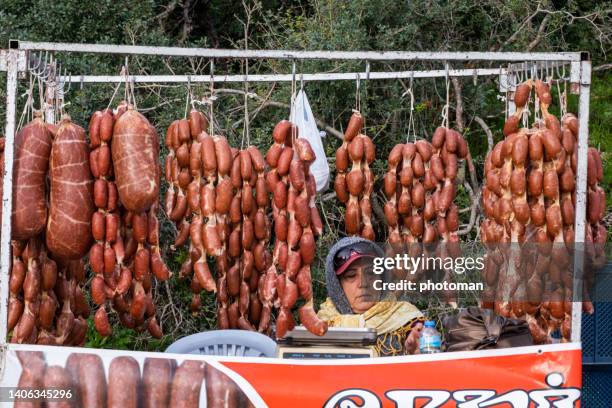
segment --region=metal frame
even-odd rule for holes
[[[578,243],[584,240],[586,207],[588,131],[589,101],[591,77],[591,63],[587,53],[529,53],[507,52],[422,52],[400,51],[296,51],[274,50],[244,50],[166,47],[95,44],[41,43],[10,40],[9,49],[0,52],[0,71],[7,71],[5,169],[12,169],[13,165],[18,73],[26,69],[26,51],[44,51],[74,53],[93,53],[131,55],[147,55],[185,57],[254,59],[391,61],[478,61],[501,62],[527,62],[551,61],[571,64],[570,81],[579,83],[579,112],[578,159],[575,231]],[[5,170],[3,186],[2,208],[5,215],[2,220],[0,251],[0,347],[6,346],[7,334],[8,281],[9,277],[13,174],[11,170]],[[362,79],[424,78],[454,76],[502,75],[505,69],[481,69],[413,71],[393,72],[329,73],[303,74],[302,79],[310,81],[343,80],[355,80],[358,74]],[[136,82],[206,82],[211,80],[210,76],[177,76],[163,75],[137,76],[127,78]],[[572,342],[580,342],[582,309],[580,302],[575,302],[572,309]],[[82,76],[69,77],[76,82],[103,83],[126,81],[126,76]],[[574,263],[574,294],[582,292],[582,269],[583,251],[577,251]],[[294,75],[271,74],[247,76],[249,81],[291,81],[295,79]],[[214,76],[214,82],[233,82],[247,80],[244,75]]]
[[[267,59],[317,60],[354,60],[387,61],[397,60],[410,61],[449,61],[454,60],[513,61],[517,62],[530,61],[581,61],[581,53],[573,52],[551,53],[490,52],[424,52],[402,51],[328,51],[274,50],[251,50],[171,47],[95,44],[68,43],[34,42],[11,40],[9,45],[10,49],[87,53],[117,54],[126,55],[150,55],[184,57]]]
[[[78,83],[118,83],[127,81],[138,83],[191,83],[222,82],[244,82],[246,78],[250,82],[290,82],[294,80],[313,81],[356,80],[357,76],[361,79],[395,79],[428,78],[455,77],[489,76],[500,75],[500,68],[487,69],[451,69],[447,72],[446,70],[408,71],[386,72],[367,72],[296,74],[271,74],[243,75],[131,75],[124,76],[118,75],[100,75],[62,76],[58,77],[59,81]],[[507,72],[503,68],[501,72]]]

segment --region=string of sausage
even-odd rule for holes
[[[166,143],[170,151],[167,158],[166,177],[170,182],[165,206],[171,219],[180,224],[175,247],[182,245],[190,238],[190,256],[181,267],[181,277],[196,274],[192,282],[192,311],[198,311],[201,303],[199,294],[202,288],[217,293],[218,306],[217,315],[219,328],[239,328],[253,330],[260,321],[261,303],[257,294],[260,273],[265,270],[270,262],[267,246],[269,235],[268,221],[266,213],[269,199],[265,184],[265,162],[259,150],[252,146],[240,152],[231,148],[223,136],[210,136],[199,126],[193,126],[194,122],[204,123],[208,129],[207,122],[199,112],[191,111],[189,120],[175,121],[168,130]],[[187,163],[189,167],[190,176],[186,194],[188,206],[185,211],[175,211],[180,206],[182,183],[179,179]],[[206,260],[207,254],[216,258],[216,283],[212,276]],[[181,137],[181,123],[184,135],[189,125],[191,138]],[[175,189],[179,192],[176,201],[172,196]],[[188,160],[181,157],[189,150]],[[179,147],[179,140],[185,141]],[[183,228],[189,231],[183,235]]]
[[[263,287],[260,295],[264,310],[269,310],[273,307],[280,309],[276,319],[276,337],[281,338],[296,325],[291,311],[300,296],[306,302],[298,308],[299,320],[309,331],[317,335],[323,335],[327,330],[327,324],[318,318],[314,310],[310,270],[315,254],[315,233],[320,230],[312,221],[318,219],[318,213],[313,219],[311,203],[316,193],[315,179],[310,172],[310,166],[316,156],[307,140],[298,137],[297,127],[285,120],[277,124],[273,132],[274,143],[266,155],[266,159],[271,168],[267,178],[268,187],[273,191],[273,211],[275,238],[272,264],[263,279]],[[260,323],[260,332],[265,329]]]
[[[564,341],[569,341],[571,333],[571,315],[573,263],[569,254],[574,245],[575,195],[575,179],[577,159],[577,120],[573,114],[565,114],[562,123],[548,111],[552,98],[547,84],[539,80],[526,82],[518,86],[514,97],[517,110],[504,124],[505,139],[497,144],[485,161],[486,184],[483,188],[483,205],[487,219],[481,224],[481,238],[489,250],[483,275],[487,284],[487,298],[483,306],[493,308],[503,316],[527,319],[535,343],[549,343],[553,332],[559,328]],[[600,230],[602,212],[598,204],[606,197],[597,188],[601,163],[597,150],[589,148],[587,216],[590,208],[594,214],[586,228],[586,242],[593,242],[592,229]],[[536,122],[531,129],[519,128],[519,122],[528,102],[531,90],[534,86],[543,120]],[[584,308],[592,310],[591,302],[585,297]],[[532,245],[519,246],[526,242]]]
[[[375,158],[375,145],[369,137],[360,133],[364,122],[363,118],[359,112],[354,112],[350,119],[349,123],[345,132],[342,145],[336,150],[336,168],[337,172],[334,187],[339,201],[346,204],[345,223],[345,228],[348,235],[358,235],[370,240],[375,240],[375,234],[371,221],[372,212],[371,199],[374,183],[374,176],[370,166]],[[349,159],[351,163],[351,171],[347,174]]]
[[[388,241],[394,251],[407,252],[412,256],[419,256],[423,250],[441,258],[460,256],[459,239],[457,234],[458,226],[458,210],[453,201],[456,194],[456,179],[458,168],[458,159],[465,159],[468,154],[467,142],[456,130],[439,127],[435,130],[431,143],[425,140],[395,145],[388,157],[388,170],[384,177],[384,192],[387,198],[387,202],[384,207],[385,218],[388,226]],[[421,269],[413,274],[401,275],[405,279],[418,280],[424,278],[427,270]],[[446,290],[443,294],[446,302],[454,303],[454,293]],[[452,278],[452,271],[445,269],[443,279],[449,282]],[[436,245],[439,241],[443,245]]]
[[[90,155],[91,170],[95,179],[93,195],[97,210],[92,217],[92,230],[95,241],[90,250],[90,264],[95,275],[91,283],[92,300],[99,306],[94,318],[95,329],[103,336],[111,335],[112,331],[107,312],[107,303],[115,310],[123,326],[130,328],[146,327],[152,336],[161,339],[162,329],[156,319],[152,288],[153,284],[151,274],[159,281],[167,280],[171,274],[161,257],[159,242],[159,223],[157,218],[159,182],[158,147],[157,136],[154,129],[145,118],[122,101],[114,112],[110,109],[93,113],[89,126],[90,144],[93,149]]]

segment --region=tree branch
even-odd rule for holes
[[[324,129],[327,133],[332,135],[342,141],[344,136],[343,137],[343,133],[328,124],[320,119],[315,117],[315,121],[318,127]],[[269,100],[264,102],[259,110],[263,109],[267,107],[276,107],[286,109],[291,109],[289,104],[272,100]],[[244,91],[242,90],[223,88],[218,88],[220,89],[215,89],[215,93],[218,94],[226,93],[227,94],[235,94],[244,95]],[[254,93],[250,93],[254,98],[258,100],[263,100],[264,98]]]
[[[516,31],[503,43],[498,47],[496,51],[500,51],[506,46],[513,42],[523,30],[524,27],[531,22],[532,19],[541,11],[538,4],[538,7],[534,13],[529,16],[524,20],[523,21]],[[495,50],[492,46],[492,51]]]
[[[600,71],[605,70],[612,69],[612,64],[604,64],[597,66],[592,69],[594,71]]]
[[[494,140],[493,135],[491,130],[488,126],[484,121],[483,119],[478,116],[474,116],[474,120],[479,124],[485,133],[487,137],[487,142],[488,146],[487,150],[487,154],[489,154],[492,150],[494,146]]]
[[[551,18],[551,14],[547,14],[543,19],[541,22],[535,38],[530,42],[527,48],[527,51],[531,51],[538,45],[542,38],[547,25],[549,22]]]
[[[185,0],[182,11],[183,19],[182,34],[181,32],[180,42],[185,42],[188,38],[193,28],[191,19],[190,10],[192,4],[192,0]]]
[[[475,225],[478,211],[477,211],[480,205],[480,201],[481,191],[479,190],[472,199],[472,202],[469,222],[466,228],[457,231],[457,235],[461,236],[469,234]]]

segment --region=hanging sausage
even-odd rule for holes
[[[487,157],[485,163],[486,184],[483,188],[483,205],[487,219],[481,224],[481,237],[488,249],[484,279],[488,286],[484,306],[493,308],[502,316],[527,319],[535,343],[550,343],[554,332],[558,330],[564,341],[569,341],[571,334],[571,307],[572,303],[574,234],[577,158],[577,118],[571,114],[564,115],[561,122],[548,111],[552,98],[547,84],[539,80],[530,80],[518,86],[515,95],[516,113],[507,119],[503,131],[506,138],[499,142]],[[593,266],[600,266],[602,255],[592,243],[604,243],[607,235],[600,233],[603,213],[600,203],[605,203],[605,192],[596,184],[603,178],[599,152],[593,148],[588,149],[586,250],[592,252],[586,261]],[[532,88],[535,88],[536,107],[543,116],[530,128],[519,128]],[[586,310],[593,309],[586,297],[583,304]]]
[[[344,135],[343,143],[336,152],[336,168],[337,172],[334,186],[338,200],[346,205],[345,220],[345,229],[348,236],[358,235],[370,240],[375,240],[375,233],[371,222],[372,212],[371,196],[374,184],[374,176],[370,166],[375,158],[375,145],[369,137],[361,133],[364,121],[362,115],[355,111],[352,115]],[[351,167],[349,172],[349,162]]]
[[[12,264],[9,281],[8,330],[12,332],[10,342],[81,346],[85,340],[89,308],[82,288],[85,282],[84,264],[80,259],[86,252],[91,239],[90,220],[93,205],[91,197],[92,183],[83,129],[72,123],[68,117],[64,117],[59,127],[50,127],[42,121],[40,113],[36,111],[34,120],[23,128],[17,135],[15,149],[16,163],[13,190],[15,209],[12,223],[17,227],[17,236],[24,239],[12,239],[11,244]],[[46,198],[46,175],[50,178],[49,203]],[[40,234],[39,225],[46,229],[45,234]],[[55,135],[48,130],[53,128]]]
[[[21,240],[27,240],[36,236],[44,230],[47,221],[46,184],[46,178],[49,165],[49,159],[51,150],[52,136],[45,125],[40,112],[36,112],[33,121],[27,124],[16,134],[14,143],[15,155],[13,173],[13,203],[20,203],[13,206],[12,215],[12,239]]]
[[[166,209],[170,218],[179,225],[175,246],[183,245],[190,238],[190,255],[181,268],[181,277],[193,275],[191,286],[194,293],[192,299],[192,310],[196,312],[200,310],[201,301],[199,293],[203,289],[216,292],[218,304],[217,315],[218,328],[236,328],[252,330],[259,324],[262,306],[257,293],[260,273],[266,269],[270,261],[267,245],[269,240],[269,221],[267,213],[269,199],[265,179],[265,162],[259,150],[254,145],[240,151],[231,148],[225,137],[207,134],[208,123],[198,111],[192,111],[187,119],[173,122],[168,129],[166,143],[170,152],[166,159],[166,175],[169,185],[166,201]],[[213,277],[206,259],[207,255],[216,258],[216,282]],[[187,207],[185,211],[176,209],[181,205],[182,195],[186,197]],[[186,187],[180,176],[189,170],[189,182]],[[189,140],[186,136],[188,128],[191,132]],[[188,151],[188,160],[181,158]]]
[[[276,318],[276,337],[281,338],[296,325],[291,311],[300,297],[306,302],[298,308],[300,322],[311,332],[320,336],[327,332],[327,324],[318,318],[314,309],[310,268],[315,256],[315,244],[312,208],[308,205],[316,194],[316,184],[309,167],[316,157],[307,139],[298,138],[297,128],[288,121],[282,121],[276,125],[273,134],[274,143],[266,155],[266,159],[271,169],[267,177],[267,183],[273,194],[273,215],[275,238],[272,263],[260,280],[260,298],[263,305],[262,320],[259,327],[259,331],[266,331],[269,320],[268,316],[272,307],[278,308],[279,312]]]
[[[457,206],[453,203],[456,193],[456,180],[458,168],[458,160],[467,158],[468,146],[465,140],[456,130],[439,126],[434,132],[431,143],[425,140],[394,145],[388,157],[388,170],[384,177],[384,192],[388,200],[383,208],[388,228],[388,241],[393,250],[401,252],[406,251],[412,256],[419,256],[424,251],[442,259],[460,256],[459,239],[457,232],[459,225]],[[428,270],[422,269],[404,278],[421,279]],[[448,303],[455,304],[454,293],[444,291],[443,296]],[[449,282],[452,278],[452,271],[445,268],[443,280]]]
[[[108,305],[115,310],[122,325],[128,328],[147,328],[153,337],[161,338],[162,330],[156,319],[152,288],[154,278],[160,281],[167,280],[171,274],[161,256],[159,244],[159,222],[157,218],[160,168],[158,163],[159,147],[157,134],[146,118],[122,101],[115,111],[109,109],[93,113],[89,126],[90,143],[93,150],[90,156],[91,169],[95,179],[93,195],[97,210],[92,217],[92,230],[95,241],[89,252],[90,264],[95,275],[91,283],[91,297],[99,307],[95,314],[94,323],[97,331],[104,336],[110,335],[112,331],[107,312]]]

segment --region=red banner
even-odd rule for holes
[[[262,362],[258,360],[221,362],[243,379],[226,372],[254,402],[258,399],[254,391],[268,407],[340,407],[345,408],[360,407],[367,408],[390,407],[404,408],[421,407],[425,408],[448,407],[471,408],[486,407],[541,408],[552,407],[562,408],[579,407],[581,380],[581,352],[578,344],[561,344],[538,347],[528,347],[511,349],[340,361],[286,361]]]
[[[503,408],[572,408],[580,406],[581,369],[581,352],[579,344],[563,344],[506,349],[397,357],[345,360],[286,360],[282,359],[208,356],[9,344],[0,383],[3,390],[14,391],[13,399],[0,398],[4,402],[16,400],[15,395],[40,401],[49,397],[38,395],[42,379],[55,378],[61,373],[68,379],[62,386],[73,393],[72,402],[93,394],[105,406],[123,406],[113,399],[119,397],[145,406],[176,407],[180,406],[221,407],[254,407],[379,408],[384,407],[407,408],[428,408],[447,407],[470,408],[492,407]],[[139,393],[140,386],[150,391]],[[46,370],[54,370],[53,376]]]

